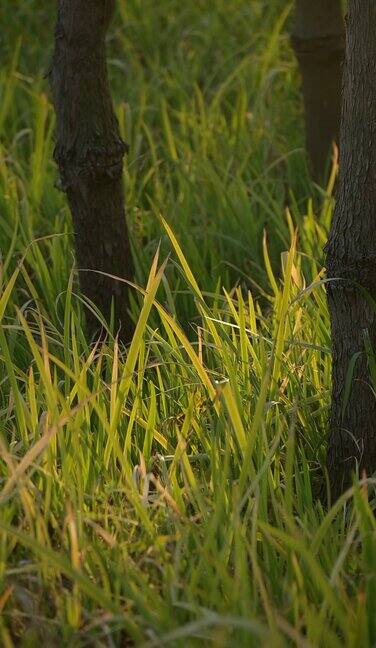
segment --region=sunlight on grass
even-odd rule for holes
[[[0,246],[2,250],[0,312],[0,472],[0,634],[2,645],[189,646],[283,646],[368,647],[376,639],[375,524],[370,485],[358,484],[327,511],[318,498],[326,490],[325,461],[331,362],[322,255],[333,208],[334,171],[327,192],[317,190],[312,201],[306,199],[308,184],[296,129],[298,113],[293,65],[284,31],[289,9],[272,2],[221,2],[213,13],[202,3],[158,3],[120,2],[109,46],[120,128],[130,147],[125,173],[128,215],[137,267],[131,314],[137,326],[129,349],[121,347],[106,322],[106,344],[93,345],[83,332],[86,304],[78,293],[72,250],[71,227],[63,195],[54,186],[57,174],[52,161],[54,119],[42,75],[28,76],[40,49],[31,15],[32,48],[21,43],[0,74]],[[9,33],[16,28],[10,14]],[[18,8],[19,20],[27,8]]]

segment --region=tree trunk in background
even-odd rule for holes
[[[341,7],[341,0],[296,0],[295,23],[291,42],[298,60],[302,76],[302,88],[304,100],[306,132],[306,144],[314,180],[322,184],[328,173],[333,141],[339,142],[342,86],[342,66],[344,55],[344,38],[345,30]]]
[[[97,270],[127,279],[133,279],[133,265],[125,218],[123,185],[122,181],[123,159],[126,147],[120,136],[111,98],[106,65],[105,36],[114,10],[114,0],[59,0],[51,81],[57,121],[55,157],[59,167],[62,189],[66,192],[73,220],[76,256],[82,293],[96,304],[108,322],[113,301],[115,321],[115,330],[123,341],[129,341],[132,333],[132,327],[128,312],[128,290],[126,284],[87,270]],[[87,309],[87,329],[91,336],[98,335],[100,328],[99,320]]]
[[[349,0],[344,91],[342,114],[340,170],[337,203],[327,249],[327,271],[330,281],[327,292],[332,331],[333,369],[332,405],[328,457],[328,470],[334,500],[351,482],[351,475],[357,466],[369,476],[376,470],[376,400],[371,383],[365,341],[376,351],[376,311],[364,294],[363,288],[376,301],[376,37],[376,0]],[[349,363],[356,358],[349,399],[344,398],[350,374]]]

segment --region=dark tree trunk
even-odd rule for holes
[[[92,301],[109,321],[113,303],[115,327],[122,341],[128,341],[132,333],[132,327],[128,312],[128,291],[125,284],[90,270],[95,270],[129,279],[133,279],[133,265],[125,218],[123,185],[122,180],[123,158],[126,147],[120,136],[111,98],[106,65],[105,36],[114,10],[114,0],[59,0],[53,63],[50,77],[57,120],[55,158],[59,166],[62,189],[66,192],[73,220],[76,256],[82,293]],[[87,309],[87,330],[91,336],[98,335],[100,328],[99,320]]]
[[[311,166],[313,178],[320,183],[325,180],[329,167],[333,141],[338,143],[340,122],[342,85],[342,66],[344,54],[344,23],[341,10],[341,0],[296,0],[295,23],[291,41],[301,69],[306,129],[306,144]]]
[[[370,475],[376,470],[376,399],[371,382],[366,350],[369,343],[376,351],[376,312],[365,292],[376,301],[376,37],[376,0],[349,0],[343,106],[342,110],[340,170],[337,203],[327,249],[327,271],[330,281],[327,293],[331,320],[333,360],[333,386],[328,459],[328,470],[334,500],[351,482],[351,476],[356,467]],[[344,399],[350,374],[349,363],[356,358],[349,399]]]

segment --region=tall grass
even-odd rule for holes
[[[106,345],[92,346],[83,331],[85,304],[79,294],[73,266],[71,226],[64,198],[54,186],[56,175],[52,160],[54,118],[40,67],[46,64],[51,35],[37,24],[51,25],[53,18],[43,3],[33,0],[15,9],[7,2],[4,52],[9,62],[1,68],[0,243],[2,254],[0,312],[0,464],[1,478],[0,637],[3,645],[126,646],[326,646],[372,647],[376,642],[375,523],[369,485],[357,484],[332,509],[324,509],[317,495],[326,489],[325,453],[330,385],[330,342],[321,257],[333,208],[332,185],[307,200],[308,183],[301,151],[297,81],[285,31],[289,13],[283,3],[231,0],[226,3],[121,1],[109,44],[120,126],[131,147],[125,173],[128,215],[138,269],[131,310],[137,329],[129,349],[120,348],[109,327]],[[29,20],[30,41],[14,46],[18,20]]]

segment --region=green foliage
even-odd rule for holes
[[[2,645],[128,646],[318,646],[373,646],[376,640],[375,527],[371,489],[358,484],[332,508],[325,511],[317,497],[325,488],[325,453],[330,383],[329,329],[321,257],[332,212],[331,186],[307,203],[308,183],[303,160],[297,77],[286,33],[288,10],[283,2],[232,0],[214,3],[141,0],[120,1],[109,42],[111,75],[121,129],[130,146],[125,175],[129,223],[138,267],[132,314],[138,326],[129,350],[121,349],[109,331],[107,345],[94,348],[84,336],[85,305],[77,292],[70,221],[64,197],[55,187],[56,173],[52,160],[54,119],[44,75],[51,46],[53,15],[40,0],[4,4],[3,66],[0,71],[0,245],[2,252],[0,312],[0,362],[0,633]],[[15,47],[20,22],[28,20],[28,38]]]

